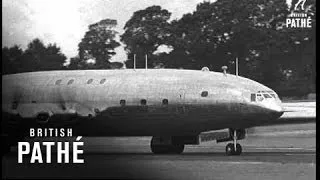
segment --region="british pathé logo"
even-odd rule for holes
[[[294,10],[297,11],[298,9],[299,4],[300,6],[302,11],[303,9],[304,11],[304,7],[306,0],[299,0],[295,5]]]
[[[298,1],[294,6],[294,11],[289,14],[286,19],[286,27],[289,28],[309,28],[313,27],[311,25],[312,21],[311,18],[306,12],[305,6],[306,0],[298,0]]]
[[[52,163],[52,154],[56,151],[57,163],[83,163],[84,163],[84,159],[78,157],[83,154],[83,150],[81,148],[85,143],[80,141],[83,136],[78,136],[74,142],[71,142],[71,147],[69,142],[56,142],[54,141],[50,142],[46,141],[42,142],[18,142],[18,163],[24,163],[23,160],[25,160],[24,156],[30,157],[31,154],[30,163]],[[35,128],[30,128],[30,137],[72,137],[72,128],[39,128],[33,129]],[[42,151],[47,153],[43,154],[46,156],[45,161],[44,160]],[[72,151],[72,157],[68,154]],[[71,151],[70,146],[72,149]],[[71,162],[70,161],[71,158]]]

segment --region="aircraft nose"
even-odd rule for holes
[[[277,103],[272,103],[269,107],[270,109],[276,112],[283,112],[283,109],[281,105]]]
[[[277,119],[283,115],[284,111],[274,111],[270,114],[272,114],[271,117],[272,115],[272,119]]]
[[[271,112],[271,114],[272,118],[276,119],[282,116],[284,112],[282,107],[281,104],[277,103],[273,103],[268,107]]]

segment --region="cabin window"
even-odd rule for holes
[[[100,84],[102,84],[106,82],[106,79],[102,79],[100,82]]]
[[[126,101],[124,100],[120,100],[120,104],[121,106],[125,106],[126,105]]]
[[[168,99],[163,99],[162,102],[163,105],[168,105]]]
[[[87,82],[87,84],[91,84],[93,81],[93,79],[89,79]]]
[[[65,104],[61,104],[61,108],[62,110],[66,110],[66,108]]]
[[[144,99],[143,99],[140,101],[141,105],[146,105],[147,103],[148,102]]]
[[[68,81],[67,85],[69,85],[73,83],[75,81],[72,79]]]
[[[101,112],[100,111],[98,108],[94,108],[94,112],[97,114]]]
[[[201,93],[201,97],[207,97],[208,95],[208,91],[204,91]]]
[[[62,81],[61,79],[57,80],[55,83],[56,85],[60,85]]]
[[[251,94],[251,102],[255,102],[256,100],[256,94]]]
[[[36,101],[32,101],[32,103],[36,103]]]
[[[14,110],[16,110],[18,106],[18,101],[13,101],[12,103],[12,107],[10,107]]]

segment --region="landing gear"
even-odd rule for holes
[[[182,143],[177,143],[179,142],[172,143],[171,138],[156,137],[152,137],[151,144],[151,151],[156,154],[180,154],[183,152],[184,148],[184,144]]]
[[[242,148],[240,144],[236,144],[236,149],[233,143],[229,143],[228,145],[227,143],[226,150],[226,154],[230,156],[231,155],[240,155],[242,152]]]
[[[242,149],[241,145],[237,143],[237,130],[232,130],[233,136],[232,136],[234,143],[231,143],[227,144],[226,149],[226,154],[229,155],[240,155],[242,153]]]

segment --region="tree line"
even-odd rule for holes
[[[315,0],[307,0],[304,11],[312,20],[312,28],[294,29],[286,27],[286,19],[290,13],[294,11],[293,7],[297,0],[293,0],[290,9],[284,0],[218,0],[214,2],[203,2],[198,4],[194,12],[185,14],[179,19],[171,19],[171,12],[159,6],[152,6],[136,11],[126,23],[124,27],[124,33],[120,35],[120,40],[125,46],[127,57],[125,64],[125,68],[133,68],[133,56],[135,55],[137,68],[145,68],[145,55],[148,54],[148,68],[165,68],[200,69],[205,66],[214,71],[221,71],[221,67],[227,65],[229,73],[235,73],[235,58],[239,59],[239,75],[253,79],[266,85],[285,95],[302,95],[315,91],[315,80],[316,76],[315,65],[315,13],[316,9]],[[17,46],[2,49],[2,56],[3,74],[43,70],[78,69],[106,69],[121,68],[124,64],[117,62],[110,62],[111,57],[115,55],[115,49],[121,45],[115,38],[118,33],[115,29],[118,21],[111,19],[105,19],[88,26],[88,30],[78,45],[78,55],[71,58],[69,65],[64,65],[66,58],[55,44],[50,44],[46,46],[38,39],[33,40],[24,51]]]
[[[25,72],[50,70],[67,69],[64,65],[66,59],[67,59],[65,55],[61,52],[59,47],[55,44],[51,44],[45,45],[40,39],[36,38],[29,43],[26,50],[22,50],[19,46],[15,45],[9,48],[7,47],[2,48],[2,74],[8,74]]]

